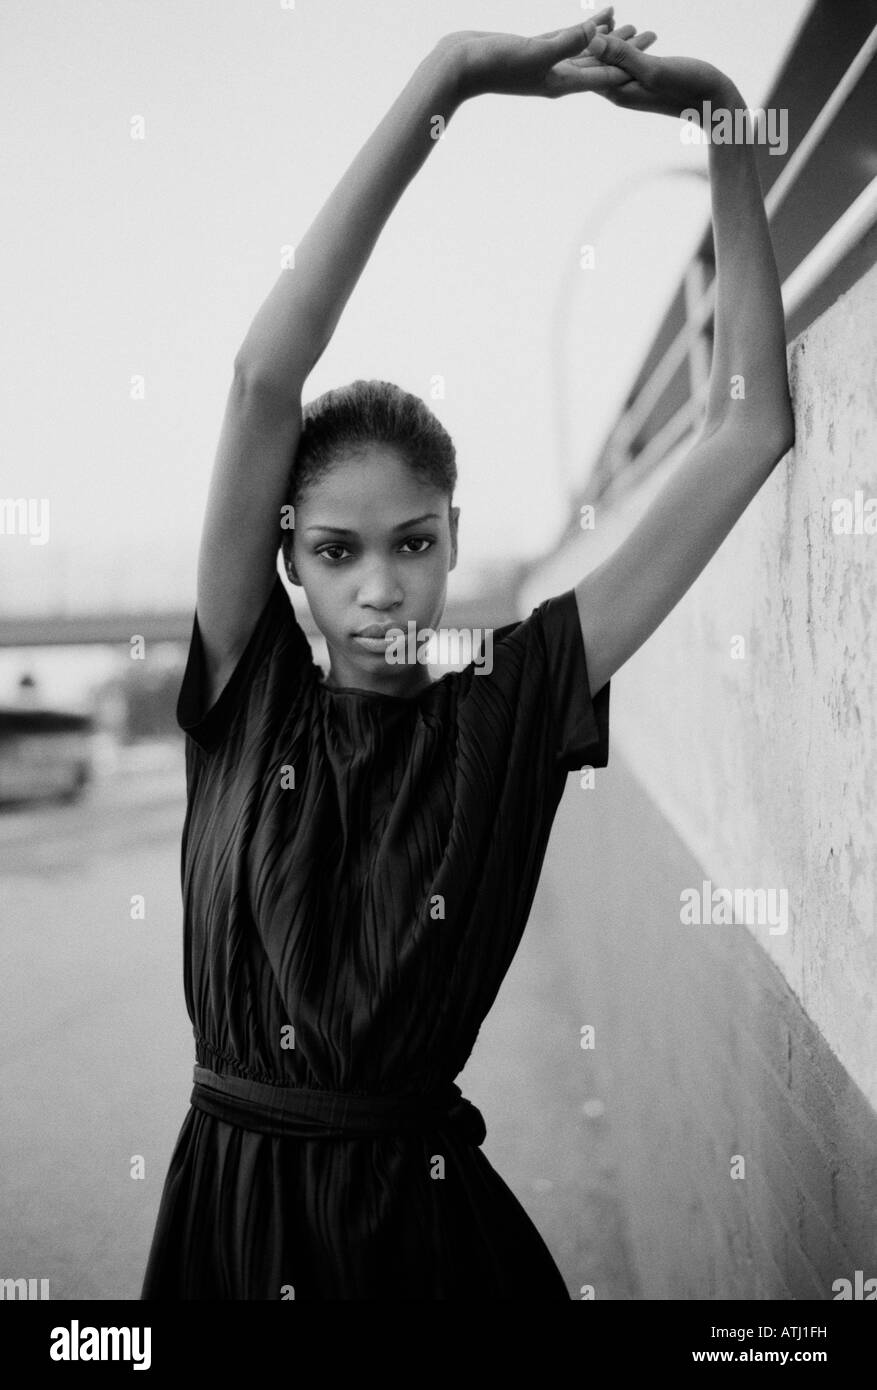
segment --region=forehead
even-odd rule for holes
[[[353,532],[362,535],[386,535],[416,520],[434,525],[448,519],[450,503],[442,489],[417,476],[398,452],[384,445],[370,445],[337,461],[310,485],[298,510],[304,531],[330,530]]]
[[[301,510],[313,515],[352,509],[361,518],[377,517],[385,520],[391,515],[412,516],[412,509],[441,511],[446,505],[442,489],[414,472],[398,451],[387,445],[369,444],[332,460],[327,470],[309,483],[301,502]]]

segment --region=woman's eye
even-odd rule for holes
[[[333,543],[321,547],[316,553],[333,563],[337,563],[343,556],[340,552],[349,554],[348,548],[340,543]],[[408,537],[402,547],[413,545],[419,547],[407,553],[422,554],[434,544],[433,538],[424,536]]]

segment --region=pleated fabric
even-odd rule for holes
[[[279,576],[246,647],[214,707],[203,714],[204,656],[196,612],[176,716],[186,736],[187,810],[182,840],[185,999],[194,1030],[196,1063],[216,1073],[273,1085],[369,1095],[438,1089],[459,1075],[518,947],[531,907],[552,824],[569,771],[608,763],[610,684],[592,696],[574,591],[547,599],[525,619],[493,630],[492,669],[451,671],[412,698],[326,685]],[[165,1182],[141,1296],[147,1300],[569,1298],[563,1279],[538,1231],[478,1145],[448,1126],[362,1137],[300,1138],[255,1132],[189,1106]]]

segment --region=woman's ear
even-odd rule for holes
[[[450,508],[450,516],[451,556],[449,566],[449,570],[455,567],[457,560],[457,541],[458,523],[460,512],[459,506]]]

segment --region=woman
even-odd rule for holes
[[[423,62],[337,187],[257,315],[237,356],[211,487],[199,559],[197,610],[177,715],[186,732],[188,807],[183,839],[186,998],[196,1037],[195,1087],[167,1177],[142,1294],[143,1299],[569,1299],[562,1277],[532,1222],[483,1154],[484,1120],[454,1084],[520,942],[568,771],[607,764],[610,678],[678,602],[793,439],[781,300],[751,146],[710,147],[718,270],[714,356],[705,425],[690,454],[629,539],[581,583],[497,631],[467,665],[432,682],[422,660],[393,660],[393,634],[436,630],[457,551],[454,444],[422,402],[388,383],[357,382],[302,409],[301,394],[391,210],[460,103],[487,92],[545,96],[598,91],[620,106],[677,115],[705,101],[737,110],[743,102],[730,80],[705,63],[649,55],[654,34],[618,29],[608,9],[587,23],[536,38],[468,32],[447,36]],[[314,662],[275,568],[280,540],[289,578],[303,587],[331,657],[327,677]]]

